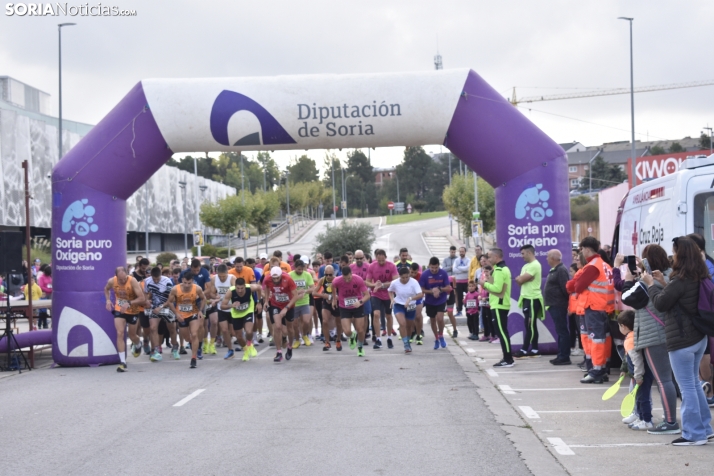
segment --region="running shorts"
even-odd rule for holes
[[[400,313],[405,315],[406,320],[414,320],[416,315],[416,309],[413,309],[408,311],[405,306],[401,304],[395,303],[394,306],[394,314]]]
[[[426,312],[427,316],[430,318],[436,318],[437,314],[439,313],[443,313],[445,310],[445,303],[443,303],[439,305],[433,305],[425,304]]]
[[[113,311],[114,317],[117,318],[125,319],[128,325],[134,325],[137,323],[139,315],[137,314],[125,314],[118,311]]]
[[[243,330],[245,323],[253,323],[255,320],[254,313],[250,313],[245,316],[238,318],[232,318],[232,325],[234,331]]]
[[[224,322],[228,321],[229,323],[232,318],[231,312],[229,311],[223,311],[219,309],[217,310],[218,314],[218,322]]]
[[[361,318],[365,316],[364,310],[364,306],[361,306],[357,308],[345,308],[339,307],[339,311],[341,319]]]
[[[151,311],[149,310],[150,311],[146,311],[139,313],[139,318],[140,324],[142,328],[149,328],[150,326],[150,319]]]
[[[179,321],[178,326],[181,328],[188,328],[190,322],[198,320],[198,315],[194,315],[187,318],[184,318],[183,322]]]
[[[293,322],[295,318],[294,307],[287,310],[285,315],[282,319],[282,324],[286,326],[286,322]],[[268,309],[268,311],[270,318],[270,322],[275,325],[274,316],[282,311],[282,309],[271,305]]]
[[[294,312],[296,316],[309,315],[311,315],[311,312],[310,305],[302,305],[304,306],[299,306],[295,307]]]
[[[379,311],[383,316],[384,314],[391,315],[392,313],[391,304],[391,300],[387,299],[388,300],[383,300],[379,298],[372,296],[371,299],[371,303],[372,311],[375,312]]]

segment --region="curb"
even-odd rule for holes
[[[529,470],[535,475],[553,476],[570,474],[561,464],[557,458],[535,433],[532,428],[503,396],[493,383],[486,376],[483,369],[477,365],[475,359],[468,355],[452,336],[453,343],[447,347],[454,359],[475,386],[479,395],[493,415],[495,420],[499,424]]]

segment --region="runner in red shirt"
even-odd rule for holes
[[[373,323],[373,333],[374,349],[380,349],[382,346],[381,338],[377,337],[380,326],[380,317],[386,314],[386,331],[388,347],[393,348],[391,337],[393,330],[393,323],[391,301],[387,290],[392,281],[398,278],[398,272],[395,264],[386,260],[386,252],[381,249],[375,250],[376,261],[370,264],[365,281],[367,286],[372,290],[371,306],[374,314]]]
[[[370,295],[367,286],[362,278],[353,274],[350,266],[343,266],[341,276],[335,278],[332,285],[332,305],[335,309],[338,305],[336,297],[339,299],[339,308],[343,332],[347,333],[351,330],[353,323],[356,331],[352,331],[349,339],[350,349],[354,349],[357,344],[358,348],[358,356],[364,356],[363,344],[365,331],[365,321],[364,304],[370,300]]]
[[[354,254],[354,262],[350,264],[353,275],[358,276],[366,282],[368,270],[370,265],[365,258],[364,252],[361,250],[356,250]],[[364,345],[368,345],[367,339],[370,337],[369,330],[370,323],[372,322],[372,312],[371,299],[364,304],[364,311],[367,321],[365,328],[365,336]]]
[[[263,280],[263,292],[265,299],[269,304],[268,311],[269,318],[273,325],[273,337],[277,353],[273,362],[281,362],[283,357],[281,351],[284,326],[287,327],[287,332],[286,360],[290,360],[292,356],[292,344],[297,335],[295,325],[294,306],[296,302],[302,295],[298,293],[296,284],[290,276],[282,271],[280,267],[276,266],[270,269],[270,277]]]

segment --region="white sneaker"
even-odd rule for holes
[[[309,342],[310,340],[311,345],[314,344],[313,336],[310,333],[308,336]]]
[[[581,356],[583,355],[583,351],[581,349],[577,348],[573,348],[572,350],[571,348],[570,355],[573,356]]]
[[[630,429],[635,430],[648,430],[654,428],[654,426],[652,422],[647,422],[640,420],[639,420],[634,423],[630,425],[629,424]]]
[[[622,423],[627,424],[631,424],[637,420],[638,420],[637,414],[633,412],[629,416],[622,419]]]

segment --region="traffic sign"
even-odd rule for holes
[[[194,246],[198,247],[199,246],[203,246],[204,244],[204,240],[203,231],[199,230],[193,230],[193,236]]]
[[[334,207],[334,212],[337,212],[339,208],[338,207],[336,204]]]
[[[390,201],[387,205],[389,210],[393,210],[395,206],[394,202]]]
[[[348,209],[347,208],[347,202],[345,201],[341,201],[341,208],[344,210]]]
[[[407,211],[408,213],[412,213],[412,208],[411,204],[408,204],[407,207]]]
[[[395,202],[394,205],[394,210],[397,211],[402,212],[405,210],[405,206],[404,202]]]

